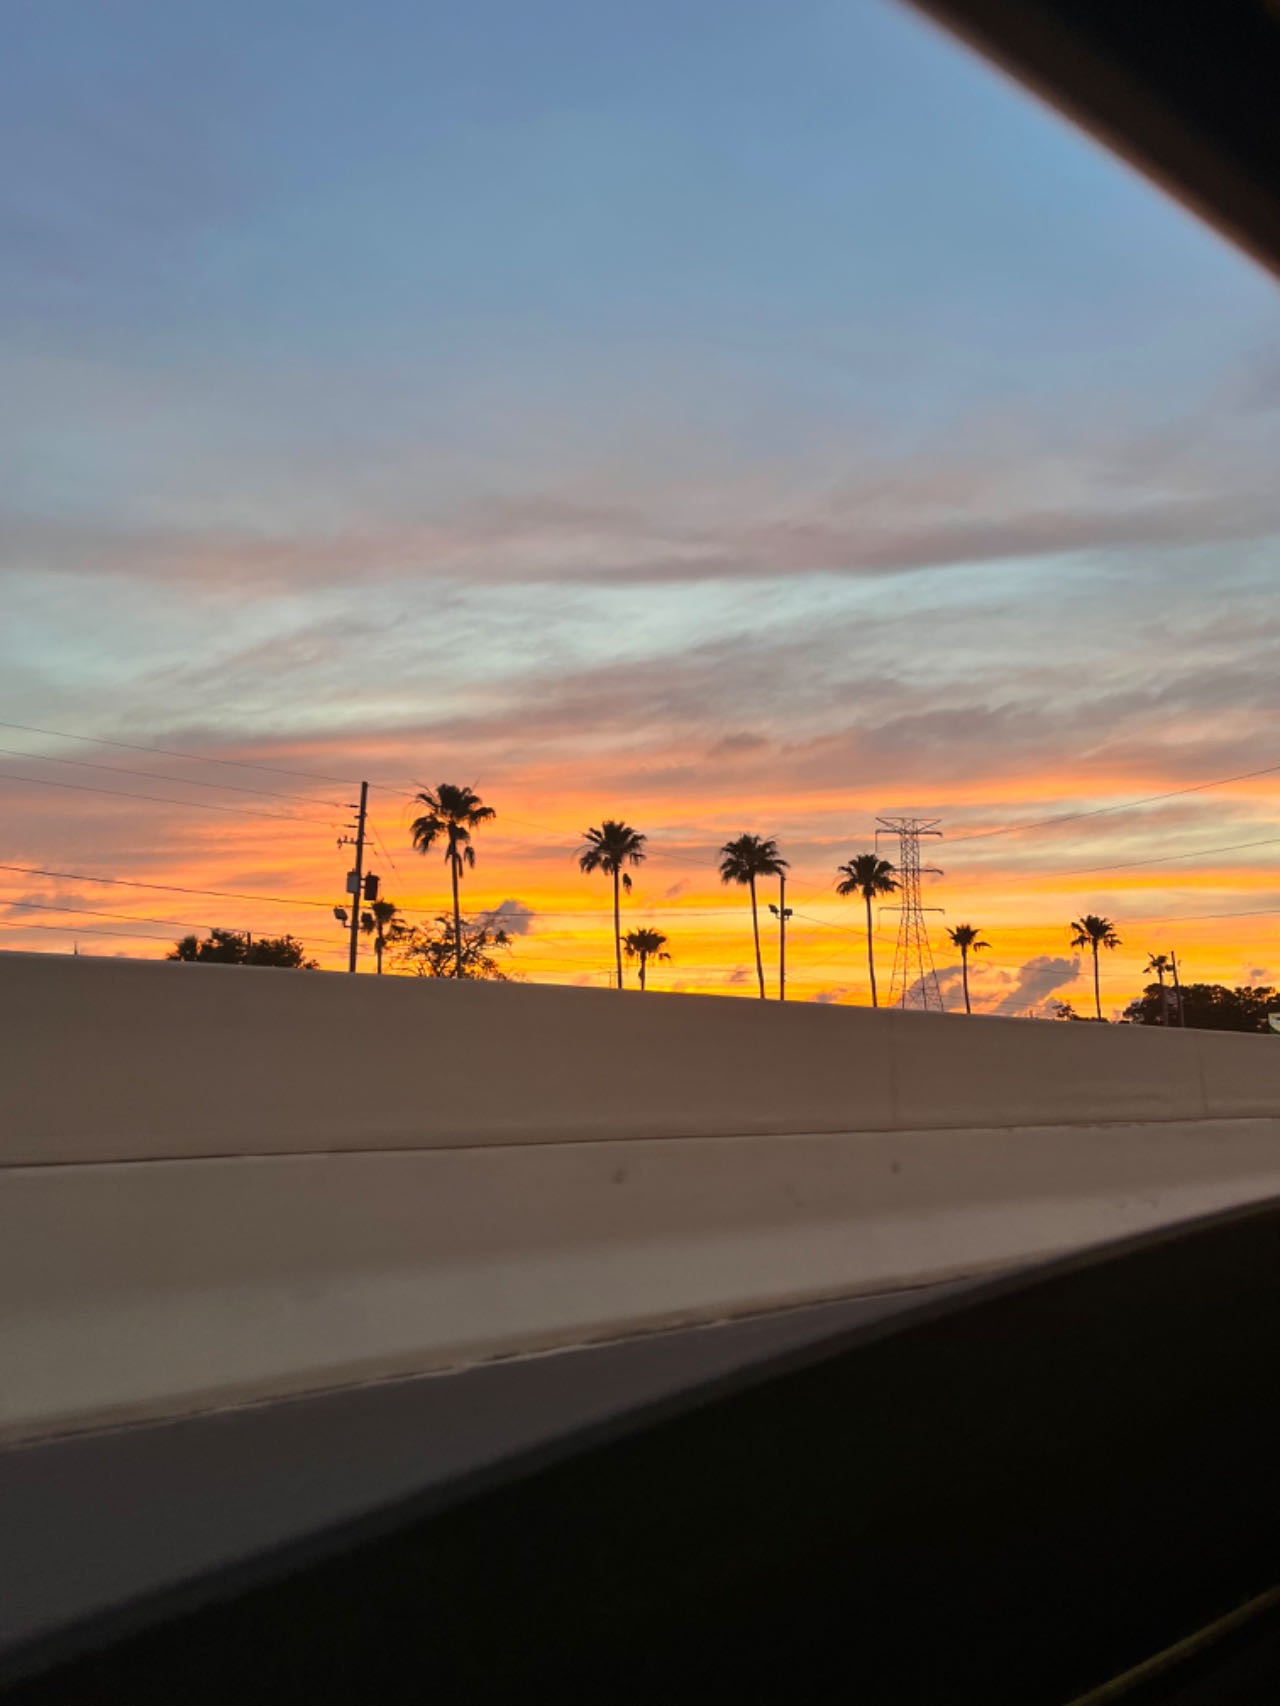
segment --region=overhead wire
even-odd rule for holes
[[[89,935],[112,937],[129,940],[143,940],[162,943],[167,942],[170,938],[148,932],[112,930],[94,926],[70,924],[44,924],[0,919],[0,927],[26,931],[38,930],[44,932],[60,933],[74,937]],[[345,955],[345,948],[330,945],[313,948],[315,952]],[[293,938],[299,942],[303,938]]]
[[[338,827],[325,820],[231,806],[224,806],[210,802],[177,800],[171,797],[157,796],[32,776],[23,776],[0,771],[0,780],[18,784],[51,787],[98,794],[113,798],[157,803],[179,808],[184,811],[194,809],[225,814],[292,822],[308,823],[327,828]]]
[[[357,787],[358,783],[348,778],[218,757],[159,746],[151,746],[27,725],[16,722],[0,720],[0,727],[50,737],[147,753],[156,753],[183,758],[195,762],[214,764],[266,773],[293,776],[307,780],[334,783],[347,787]]]
[[[315,797],[247,787],[235,784],[183,777],[120,766],[11,749],[0,748],[0,755],[36,763],[51,763],[104,772],[173,783],[177,785],[236,792],[261,797],[318,805],[330,806],[338,810],[346,810],[345,802],[323,800]]]
[[[0,920],[0,927],[27,931],[36,930],[75,935],[83,934],[113,937],[121,939],[165,942],[167,938],[146,932],[110,930],[89,926],[55,925],[44,925],[22,921]]]
[[[71,915],[115,919],[126,922],[136,922],[195,931],[221,929],[242,935],[252,933],[248,926],[221,924],[216,926],[207,921],[161,919],[80,907],[71,907],[52,903],[0,897],[0,908],[18,908],[62,913]],[[294,940],[309,944],[333,944],[333,937],[299,936],[291,932]]]
[[[0,927],[28,931],[38,930],[42,932],[58,933],[75,938],[83,936],[99,936],[134,941],[141,940],[164,943],[169,938],[148,933],[104,929],[100,927],[67,925],[45,925],[15,921],[0,920]],[[331,947],[325,948],[314,948],[312,952],[344,955],[346,949]]]
[[[150,883],[139,880],[61,871],[0,863],[0,870],[64,880],[130,887],[157,892],[178,893],[258,902],[295,907],[330,909],[330,902],[186,886]]]
[[[1036,876],[1045,877],[1071,876],[1146,866],[1165,863],[1270,845],[1280,844],[1280,836],[1257,840],[1137,860],[1125,861],[1055,873],[1028,873],[1026,881]]]
[[[1134,800],[1077,812],[1058,814],[1044,819],[1010,825],[956,837],[946,837],[947,845],[953,846],[972,841],[1031,830],[1057,824],[1134,809],[1146,805],[1280,772],[1280,763],[1232,776],[1212,779],[1198,784]]]

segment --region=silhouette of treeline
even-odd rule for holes
[[[508,981],[515,975],[505,966],[512,939],[493,914],[466,919],[461,906],[461,884],[477,863],[474,833],[498,817],[471,786],[441,783],[412,796],[411,845],[422,855],[441,847],[451,881],[452,911],[425,924],[410,925],[390,898],[375,900],[360,913],[360,929],[371,938],[379,975],[387,956],[400,970],[421,976]],[[611,881],[614,975],[617,989],[624,988],[624,960],[637,963],[638,988],[646,990],[651,966],[672,960],[667,934],[649,925],[622,931],[622,900],[633,892],[633,873],[647,860],[647,835],[621,819],[606,818],[584,831],[575,858],[582,874],[603,874]],[[1158,980],[1125,1010],[1124,1021],[1145,1024],[1183,1024],[1205,1028],[1265,1031],[1275,990],[1194,984],[1183,987],[1180,1015],[1170,1010],[1171,991],[1164,980],[1172,968],[1168,956],[1158,955],[1148,961]],[[721,883],[748,889],[758,998],[767,999],[759,919],[759,885],[771,879],[779,882],[779,904],[770,908],[785,926],[782,888],[789,866],[774,837],[745,831],[720,846],[717,867]],[[167,958],[190,961],[316,969],[294,937],[259,938],[216,928],[203,942],[193,934],[179,941]],[[873,903],[899,889],[897,868],[873,851],[856,852],[836,869],[835,893],[863,900],[871,1005],[878,1006],[874,943]],[[1102,1021],[1099,955],[1122,945],[1112,920],[1086,913],[1069,924],[1071,946],[1092,953],[1095,1019]],[[948,938],[960,954],[964,1012],[971,1015],[969,957],[990,948],[977,926],[966,923],[947,928]],[[1069,1002],[1054,1003],[1058,1018],[1078,1018]]]
[[[1146,986],[1143,995],[1129,1004],[1122,1015],[1125,1022],[1146,1025],[1177,1025],[1181,1022],[1190,1028],[1265,1033],[1270,1031],[1268,1013],[1280,1010],[1280,999],[1275,988],[1268,986],[1228,986],[1210,983],[1183,984],[1177,993],[1160,981]],[[1179,999],[1181,1003],[1181,1021],[1179,1017]]]
[[[197,963],[265,966],[289,969],[318,969],[318,962],[307,958],[303,945],[290,935],[275,937],[256,937],[248,933],[215,928],[202,940],[194,933],[181,938],[166,956],[167,960]]]

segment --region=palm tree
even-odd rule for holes
[[[959,949],[962,959],[962,979],[966,1014],[971,1014],[968,974],[968,957],[971,951],[975,953],[990,947],[989,943],[980,939],[979,928],[966,924],[959,924],[948,929],[947,933],[954,946]]]
[[[898,887],[895,867],[874,852],[866,852],[855,855],[837,870],[842,880],[837,883],[836,892],[842,896],[861,895],[865,902],[868,961],[873,1008],[878,1005],[878,999],[874,964],[872,910],[872,900],[896,891]]]
[[[632,879],[624,869],[627,864],[638,866],[646,859],[645,847],[647,836],[621,821],[605,819],[599,828],[590,828],[584,832],[584,846],[579,850],[578,863],[580,871],[587,873],[602,871],[611,876],[613,887],[614,936],[616,969],[616,985],[619,990],[623,988],[622,947],[620,924],[620,887],[631,893]]]
[[[455,962],[454,977],[461,978],[463,974],[463,950],[459,884],[464,864],[475,868],[475,852],[471,842],[472,829],[497,817],[495,810],[485,805],[471,787],[441,783],[434,790],[426,789],[414,796],[414,802],[426,808],[410,825],[412,845],[424,855],[442,838],[446,841],[445,859],[451,869],[453,902]]]
[[[1099,947],[1105,947],[1112,951],[1122,943],[1111,920],[1097,915],[1085,914],[1079,919],[1071,922],[1071,946],[1078,948],[1090,947],[1093,957],[1096,1017],[1102,1019],[1100,996],[1099,969]]]
[[[1164,980],[1165,974],[1173,969],[1168,955],[1162,954],[1149,956],[1145,971],[1149,973],[1154,972],[1159,980],[1161,1023],[1167,1027],[1169,1023],[1169,1012]]]
[[[631,930],[621,941],[628,960],[639,958],[638,974],[640,991],[644,991],[646,987],[646,970],[648,961],[670,961],[671,955],[665,951],[668,938],[662,931],[652,928],[642,927]]]
[[[789,862],[780,856],[775,839],[751,834],[743,834],[722,846],[719,870],[722,883],[749,886],[750,892],[754,945],[760,999],[766,999],[760,943],[756,887],[757,878],[768,876],[781,877],[789,867]]]
[[[383,954],[388,941],[393,940],[401,928],[398,905],[388,899],[380,899],[372,902],[361,914],[360,924],[364,934],[373,935],[377,974],[381,975],[383,970]]]

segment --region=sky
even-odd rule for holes
[[[834,895],[835,866],[872,844],[877,816],[909,812],[941,821],[925,898],[943,991],[960,1000],[946,927],[972,921],[991,944],[972,974],[979,1009],[1040,1015],[1055,996],[1087,1009],[1092,992],[1066,926],[1089,910],[1115,919],[1123,947],[1103,957],[1103,1010],[1115,1015],[1142,986],[1147,955],[1176,949],[1187,981],[1280,982],[1279,767],[1274,741],[1280,520],[1280,297],[1274,280],[1002,75],[891,0],[402,2],[19,0],[0,73],[0,863],[0,921],[8,948],[156,956],[190,926],[294,931],[336,969],[351,784],[371,778],[383,892],[428,918],[448,900],[445,867],[408,844],[414,786],[467,781],[497,810],[465,883],[467,907],[516,919],[511,968],[531,980],[607,983],[612,949],[607,884],[575,870],[582,829],[612,815],[650,836],[626,916],[667,931],[671,954],[650,988],[752,994],[747,903],[716,879],[717,847],[743,831],[774,835],[791,861],[790,995],[857,1005],[869,999],[859,907]],[[897,915],[884,914],[875,951],[887,984]]]

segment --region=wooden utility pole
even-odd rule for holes
[[[780,937],[779,982],[779,999],[784,1002],[786,998],[786,931],[787,921],[792,915],[792,909],[785,906],[785,893],[786,875],[784,871],[779,873],[780,896],[778,905],[769,902],[769,910],[779,919]]]
[[[357,959],[363,884],[363,865],[366,829],[368,782],[362,780],[356,825],[354,869],[348,874],[347,885],[351,904],[349,928],[350,932],[348,972],[355,974],[357,968]]]

